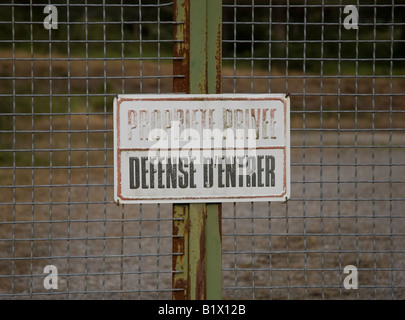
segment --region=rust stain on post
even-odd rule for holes
[[[173,288],[174,290],[172,296],[173,300],[184,300],[188,299],[188,287],[187,282],[188,274],[188,234],[189,230],[188,217],[189,209],[187,205],[177,205],[173,207],[173,233],[172,248],[173,252],[172,267],[173,273],[172,278]]]
[[[173,73],[176,77],[173,80],[173,91],[176,93],[190,93],[190,0],[182,0],[180,1],[174,1],[174,19],[177,23],[174,28],[174,50]]]
[[[182,205],[173,205],[173,231],[172,252],[173,250],[172,265],[173,274],[172,277],[172,285],[174,290],[172,296],[172,300],[188,300],[190,292],[188,268],[189,262],[189,234],[190,230],[189,211],[189,206],[186,204]],[[190,4],[190,0],[178,0],[174,2],[173,13],[175,24],[173,32],[173,39],[175,40],[173,48],[173,73],[175,76],[173,80],[173,93],[190,93]]]
[[[188,300],[221,299],[221,260],[221,204],[210,205],[210,219],[207,220],[208,214],[208,204],[185,204],[173,206],[173,285],[174,291],[172,296],[174,300]],[[178,93],[210,94],[221,93],[222,37],[222,0],[174,0],[174,38],[175,42],[173,52],[174,57],[173,66],[173,92]],[[206,274],[209,269],[211,274]]]
[[[222,30],[221,26],[219,26],[217,34],[216,45],[216,57],[215,55],[216,61],[216,93],[218,94],[222,92]]]
[[[190,237],[189,244],[189,299],[194,300],[202,300],[206,299],[206,219],[207,213],[205,204],[191,204],[189,218],[191,225],[189,236]]]

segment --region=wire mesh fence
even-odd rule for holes
[[[223,205],[223,297],[227,299],[367,298],[400,299],[405,295],[404,217],[401,209],[405,203],[404,137],[404,85],[405,5],[392,1],[329,1],[223,0],[223,93],[289,93],[291,97],[292,187],[289,203],[243,203]],[[112,99],[120,93],[170,93],[173,89],[173,29],[173,2],[161,0],[145,1],[36,1],[3,1],[0,5],[0,207],[0,297],[4,299],[24,298],[71,299],[170,299],[172,295],[172,207],[168,205],[116,205],[113,200],[113,146]],[[343,288],[346,265],[357,266],[359,285],[357,290]],[[58,271],[58,289],[44,289],[44,267],[54,265]],[[359,12],[358,29],[345,29],[346,5],[355,5]],[[44,7],[54,4],[58,14],[58,29],[46,29]]]
[[[43,286],[45,265],[57,266],[59,279],[57,288],[48,297],[77,299],[90,298],[171,298],[171,224],[171,214],[169,208],[162,210],[160,206],[143,206],[117,207],[113,201],[113,156],[112,99],[118,93],[152,93],[171,92],[172,88],[172,3],[165,1],[154,1],[147,3],[128,1],[105,1],[101,4],[93,1],[51,1],[58,8],[58,29],[45,29],[43,24],[45,3],[15,1],[1,4],[3,30],[2,34],[1,81],[1,182],[2,187],[0,295],[6,298],[38,298],[49,293]]]
[[[292,196],[288,204],[236,205],[228,211],[224,221],[226,250],[225,269],[226,289],[232,297],[267,298],[400,298],[404,295],[403,250],[404,222],[401,208],[404,202],[404,172],[403,151],[404,143],[403,77],[403,5],[390,1],[296,1],[224,1],[224,92],[285,92],[291,94],[292,184]],[[348,264],[358,267],[359,285],[358,290],[346,290],[342,284],[346,275],[343,271]],[[357,28],[346,29],[344,23],[347,16],[344,12],[347,5],[354,5],[360,13]]]

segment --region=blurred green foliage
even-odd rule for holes
[[[291,0],[287,3],[283,0],[223,0],[224,7],[223,50],[224,57],[233,57],[235,53],[237,58],[258,58],[253,65],[259,68],[267,68],[270,60],[273,67],[285,68],[301,70],[318,74],[322,71],[326,73],[344,73],[353,71],[356,55],[360,60],[358,66],[359,73],[372,74],[373,58],[376,74],[389,72],[391,54],[394,59],[394,69],[402,68],[405,49],[405,25],[401,24],[405,19],[405,5],[396,4],[393,11],[391,0],[379,0],[376,7],[373,1],[362,1],[359,10],[359,30],[346,30],[343,26],[343,21],[346,15],[343,11],[344,5],[356,5],[357,1],[351,0]],[[100,1],[88,0],[86,6],[84,0],[72,0],[66,7],[66,1],[54,0],[50,2],[58,8],[59,28],[49,31],[43,27],[44,13],[44,3],[31,5],[29,0],[14,1],[15,6],[6,6],[9,1],[3,1],[0,12],[0,38],[2,50],[11,48],[13,36],[16,41],[16,49],[29,51],[31,47],[31,32],[33,36],[33,49],[36,54],[58,53],[64,55],[68,54],[92,57],[156,56],[158,49],[157,41],[167,41],[160,44],[161,55],[171,56],[172,52],[171,40],[173,35],[172,12],[173,7],[172,2],[163,0],[143,1],[139,7],[139,1],[122,0],[105,0],[106,11]],[[336,59],[341,59],[341,64],[336,63]],[[250,66],[250,60],[245,65]],[[35,22],[31,27],[30,21]]]
[[[328,74],[353,74],[356,66],[356,56],[359,62],[357,67],[359,74],[389,74],[391,55],[394,59],[393,71],[404,68],[405,46],[405,5],[396,5],[392,8],[392,0],[379,0],[376,7],[373,1],[362,1],[358,10],[359,16],[359,29],[344,29],[343,22],[347,15],[343,12],[346,5],[356,5],[357,1],[343,0],[331,0],[327,1],[313,0],[292,0],[288,1],[280,0],[264,0],[236,1],[238,8],[234,8],[235,0],[224,0],[224,56],[233,57],[236,52],[236,57],[259,58],[254,64],[258,67],[267,68],[269,63],[274,67],[285,69],[288,62],[288,69],[302,71],[317,74],[323,73]],[[259,59],[263,57],[272,59]],[[373,59],[375,67],[373,72]]]

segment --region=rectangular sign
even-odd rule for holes
[[[284,95],[262,94],[177,95],[119,95],[114,101],[114,184],[115,200],[119,203],[188,203],[266,201],[286,201],[290,196],[290,121],[289,98]]]

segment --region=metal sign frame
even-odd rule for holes
[[[224,202],[259,201],[285,201],[289,198],[290,186],[290,139],[289,98],[283,95],[273,94],[256,94],[242,95],[238,94],[186,95],[120,95],[114,101],[114,188],[115,200],[119,203],[175,203]],[[282,179],[277,173],[277,181],[282,180],[281,192],[269,192],[267,188],[263,194],[263,188],[267,187],[254,186],[251,190],[255,193],[249,194],[245,186],[233,188],[231,193],[228,188],[220,189],[204,189],[201,184],[194,190],[184,189],[171,196],[166,195],[162,196],[162,191],[167,189],[154,188],[153,192],[139,188],[139,196],[128,196],[135,193],[123,186],[123,180],[127,186],[129,178],[123,174],[123,168],[130,170],[123,161],[131,156],[144,154],[150,150],[151,143],[143,141],[137,137],[129,143],[127,139],[128,133],[128,114],[133,111],[138,112],[138,119],[141,108],[154,110],[158,111],[166,105],[170,106],[177,105],[180,109],[183,103],[193,104],[193,109],[208,111],[211,105],[217,109],[211,109],[217,112],[218,104],[245,106],[259,105],[269,107],[273,102],[282,107],[282,111],[275,109],[276,114],[279,114],[277,130],[279,139],[258,139],[257,151],[265,155],[270,150],[274,152],[282,151]],[[214,122],[224,122],[225,115],[219,111]],[[257,108],[257,124],[265,120],[259,117],[265,109]],[[280,164],[279,156],[272,162]],[[201,174],[201,166],[197,174]],[[139,126],[142,125],[139,118]],[[225,195],[228,191],[231,195]],[[279,144],[280,138],[283,143]],[[169,153],[173,150],[168,148]],[[245,110],[250,112],[250,108]],[[202,147],[197,150],[202,151]],[[225,190],[225,194],[220,192]]]

